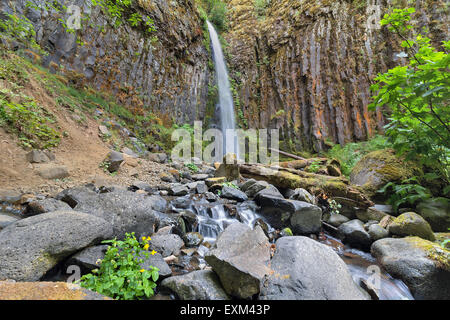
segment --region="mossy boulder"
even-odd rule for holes
[[[420,215],[429,223],[434,232],[446,232],[450,227],[450,199],[441,197],[437,198],[428,199],[422,202],[417,205],[417,210]]]
[[[389,149],[384,149],[371,152],[361,159],[354,167],[350,175],[350,182],[355,185],[362,187],[368,195],[372,196],[388,182],[399,182],[412,177],[418,173],[419,169],[411,163],[407,163],[396,156],[393,150]]]
[[[399,236],[417,236],[427,240],[434,241],[435,237],[432,230],[430,226],[426,220],[416,213],[412,212],[408,212],[399,216],[393,220],[393,222],[389,225],[388,230],[391,234]]]
[[[411,291],[415,299],[427,299],[431,300],[440,299],[450,299],[450,251],[443,248],[437,244],[417,237],[409,237],[400,239],[388,238],[379,240],[373,243],[371,250],[372,254],[389,274],[404,281]]]

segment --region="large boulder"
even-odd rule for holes
[[[226,228],[219,236],[215,244],[205,255],[205,259],[219,277],[222,284],[227,294],[242,299],[248,299],[259,293],[262,281],[269,271],[268,265],[270,260],[270,244],[262,229],[258,226],[253,230],[241,223],[233,223]]]
[[[248,199],[247,195],[243,192],[235,188],[227,186],[223,186],[221,193],[221,197],[224,198],[241,202],[247,201]]]
[[[443,248],[437,244],[417,237],[408,237],[399,239],[391,238],[382,239],[374,242],[371,248],[371,253],[385,269],[389,274],[404,281],[409,288],[416,299],[428,299],[432,300],[441,299],[450,299],[450,251]]]
[[[363,222],[357,219],[355,219],[342,224],[338,228],[339,237],[346,243],[354,247],[363,249],[364,250],[369,250],[372,243],[373,242],[368,232],[365,230]]]
[[[105,220],[85,213],[70,211],[56,211],[35,216],[21,220],[0,231],[0,280],[11,279],[21,281],[37,281],[59,262],[76,252],[84,248],[98,243],[103,240],[110,239],[113,234],[112,225]]]
[[[435,237],[431,228],[427,221],[419,215],[413,212],[408,212],[401,215],[394,219],[392,223],[389,225],[388,230],[391,234],[398,236],[417,236],[427,240],[435,241]]]
[[[125,233],[135,232],[137,237],[147,236],[154,232],[154,227],[158,227],[161,223],[162,215],[154,210],[163,207],[160,197],[155,196],[149,197],[148,196],[124,190],[115,190],[112,192],[103,193],[99,194],[85,187],[80,187],[65,190],[55,197],[67,203],[75,210],[88,213],[106,220],[112,223],[114,232],[113,236],[121,239],[125,237]]]
[[[271,272],[264,283],[259,299],[264,300],[364,300],[368,297],[354,282],[348,268],[342,259],[329,247],[311,239],[306,237],[297,236],[295,237],[283,237],[277,240],[275,253],[271,261]]]
[[[38,174],[43,178],[48,179],[63,179],[69,177],[70,175],[67,167],[65,166],[49,164],[41,167],[37,169]]]
[[[373,195],[388,182],[400,182],[415,175],[415,167],[396,157],[394,151],[389,149],[385,149],[371,152],[362,158],[354,167],[350,175],[350,182],[355,185],[360,186],[369,194]]]
[[[180,249],[184,246],[184,242],[181,237],[175,234],[156,234],[151,237],[150,246],[150,250],[154,250],[161,254],[164,258],[172,255],[180,255]]]
[[[261,206],[261,215],[266,218],[268,223],[275,228],[281,229],[289,226],[295,234],[305,234],[318,233],[321,229],[321,223],[322,211],[319,207],[306,202],[284,199],[279,197],[268,195],[260,195],[256,200],[259,206]]]
[[[194,271],[188,274],[168,278],[162,281],[161,287],[170,289],[171,291],[175,292],[179,299],[184,300],[229,300],[230,298],[226,293],[222,287],[219,279],[213,271],[209,270],[202,270],[198,271]]]
[[[121,165],[125,160],[125,158],[123,154],[119,152],[115,151],[111,151],[106,157],[104,161],[104,162],[107,166],[107,170],[111,173],[118,171]]]
[[[441,197],[439,198],[434,198],[426,200],[418,204],[417,207],[418,214],[420,214],[430,225],[434,232],[447,232],[450,227],[450,199]]]
[[[0,300],[111,300],[111,298],[102,295],[83,288],[77,285],[60,282],[20,282],[2,281],[0,284]]]

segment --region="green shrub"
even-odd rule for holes
[[[349,176],[353,168],[359,160],[367,154],[373,151],[380,150],[387,148],[391,145],[388,142],[386,137],[378,135],[368,141],[364,142],[354,143],[349,143],[344,146],[338,144],[332,147],[327,153],[327,157],[336,159],[340,161],[341,165],[342,173],[347,176]]]
[[[417,202],[425,200],[431,198],[432,196],[431,192],[426,188],[420,185],[417,178],[414,177],[409,179],[405,180],[400,184],[398,184],[391,182],[387,183],[384,187],[379,190],[378,189],[378,193],[384,194],[389,196],[388,203],[392,205],[395,213],[398,209],[402,204],[408,204],[414,206]]]
[[[113,298],[119,300],[128,300],[148,298],[154,295],[154,288],[159,277],[158,268],[152,266],[147,270],[142,268],[143,258],[148,258],[150,253],[155,255],[156,251],[148,252],[150,238],[143,237],[141,243],[137,240],[134,233],[127,233],[125,240],[119,241],[116,239],[102,242],[110,244],[104,258],[100,264],[100,268],[93,270],[93,273],[85,275],[80,279],[80,285],[85,288]]]
[[[54,120],[46,113],[44,109],[37,105],[35,101],[29,98],[22,103],[18,103],[9,101],[3,92],[0,92],[0,125],[5,125],[7,129],[13,132],[18,136],[21,146],[31,148],[45,149],[58,146],[61,138],[59,132],[49,126],[50,123],[54,123]]]
[[[450,60],[448,53],[450,49],[450,41],[444,41],[442,47],[445,52],[439,51],[430,44],[432,40],[421,34],[414,34],[413,27],[410,23],[414,8],[394,9],[392,13],[385,15],[381,23],[386,26],[403,40],[401,46],[406,50],[407,63],[396,67],[383,74],[379,74],[376,78],[372,89],[376,94],[370,107],[372,109],[385,106],[389,108],[389,122],[386,128],[386,134],[398,154],[404,156],[408,160],[414,160],[434,170],[449,184],[450,180],[450,110],[448,103],[450,96],[449,70]]]

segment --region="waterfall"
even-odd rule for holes
[[[228,73],[220,41],[217,33],[213,25],[208,20],[207,23],[210,36],[214,62],[217,78],[217,82],[219,94],[219,101],[221,124],[221,128],[224,140],[223,154],[235,153],[239,159],[239,150],[237,142],[237,138],[234,134],[232,139],[227,139],[227,130],[232,130],[235,134],[236,125],[233,99],[230,87]]]

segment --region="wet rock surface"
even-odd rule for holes
[[[276,250],[270,264],[272,271],[263,284],[259,299],[264,300],[357,300],[363,300],[368,298],[353,281],[346,265],[332,249],[313,240],[305,237],[283,237],[276,242]]]

